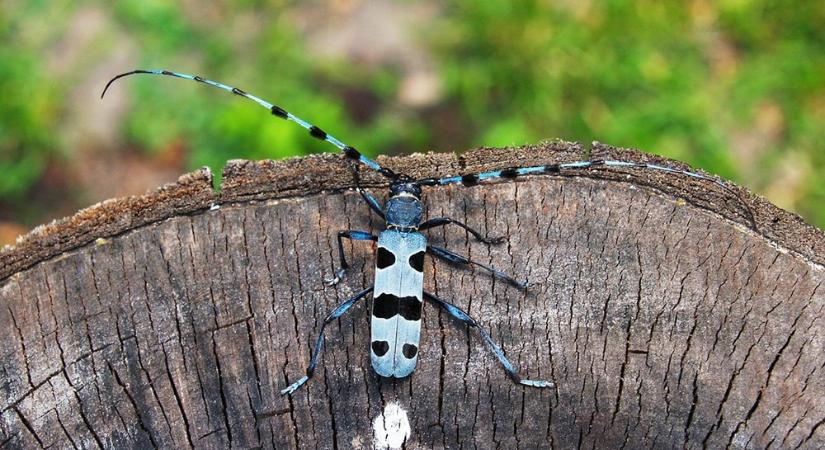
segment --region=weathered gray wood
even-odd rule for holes
[[[432,241],[540,284],[526,295],[487,276],[429,260],[425,267],[425,288],[462,306],[483,323],[527,376],[554,379],[556,392],[513,386],[477,337],[431,306],[426,309],[419,367],[409,380],[382,380],[369,369],[367,309],[362,305],[330,327],[323,362],[314,380],[290,399],[277,391],[302,374],[320,323],[329,309],[372,281],[372,246],[366,243],[347,245],[354,268],[336,289],[322,284],[336,264],[335,232],[345,228],[378,230],[381,225],[354,192],[323,191],[352,185],[347,168],[336,156],[275,163],[235,162],[227,166],[221,194],[212,193],[208,173],[199,172],[148,196],[114,202],[41,230],[0,256],[0,347],[2,354],[0,397],[0,442],[9,447],[184,447],[373,448],[375,419],[393,402],[403,408],[412,430],[404,448],[539,448],[556,447],[819,448],[825,445],[825,298],[822,232],[736,188],[742,200],[711,184],[639,172],[593,171],[574,177],[543,176],[470,188],[458,186],[427,190],[428,216],[450,215],[493,235],[508,235],[507,243],[492,248],[471,240],[461,229],[447,227],[430,232]],[[582,150],[574,144],[554,143],[534,148],[472,152],[459,159],[449,155],[425,155],[386,162],[420,176],[579,158]],[[601,146],[595,156],[628,156],[626,151]]]

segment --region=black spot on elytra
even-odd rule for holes
[[[371,345],[373,351],[376,355],[380,357],[385,355],[389,349],[389,343],[386,341],[373,341]]]
[[[419,272],[423,272],[423,267],[425,251],[421,251],[414,254],[409,257],[409,263],[411,267],[415,270]]]
[[[404,319],[414,321],[420,320],[421,316],[422,302],[418,298],[411,296],[406,297],[401,297],[399,300],[399,313]]]
[[[389,251],[383,247],[379,247],[377,257],[377,268],[382,269],[390,266],[394,264],[396,259],[393,253]]]
[[[473,186],[477,184],[478,182],[478,175],[476,174],[466,174],[461,177],[461,181],[463,185],[468,186]]]
[[[372,315],[378,318],[389,319],[398,314],[398,297],[391,294],[383,293],[374,298]]]
[[[420,320],[422,303],[417,297],[411,296],[400,298],[392,294],[383,293],[374,298],[372,315],[378,318],[386,319],[390,319],[399,313],[404,319],[413,321]]]
[[[288,114],[287,111],[276,105],[271,106],[271,113],[276,116],[281,118],[286,119],[288,118]]]
[[[314,125],[310,127],[309,131],[310,135],[316,138],[323,140],[325,140],[328,134],[321,129]]]
[[[411,359],[415,357],[417,353],[418,349],[418,347],[414,345],[410,344],[404,344],[402,350],[403,354],[407,359]]]

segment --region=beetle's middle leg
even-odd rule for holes
[[[450,224],[456,225],[464,229],[471,234],[478,240],[486,244],[491,245],[489,244],[495,245],[503,243],[505,239],[504,237],[485,237],[479,232],[465,224],[457,220],[446,217],[438,217],[429,219],[419,225],[419,231],[433,228]]]
[[[437,257],[452,263],[467,266],[474,265],[483,269],[489,272],[496,277],[504,280],[522,289],[527,289],[532,285],[527,281],[520,281],[509,275],[496,269],[475,261],[473,261],[468,258],[441,247],[433,246],[427,246],[427,252],[432,254]]]
[[[378,237],[368,232],[353,230],[343,230],[338,232],[337,238],[340,263],[340,267],[334,274],[333,278],[325,279],[326,284],[331,286],[337,284],[345,276],[347,268],[349,267],[345,257],[342,240],[345,238],[353,240],[366,240],[377,241]]]

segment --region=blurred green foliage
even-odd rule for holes
[[[825,228],[825,186],[821,179],[825,160],[825,26],[825,2],[746,0],[671,2],[615,0],[595,2],[519,0],[496,2],[454,0],[407,35],[431,60],[443,87],[436,104],[416,108],[397,105],[403,74],[397,63],[372,65],[311,51],[293,11],[309,6],[283,1],[243,1],[191,11],[161,0],[129,0],[110,3],[22,2],[0,8],[0,201],[12,213],[40,183],[48,166],[79,151],[67,145],[61,126],[74,84],[93,71],[95,59],[119,53],[124,42],[138,67],[172,69],[201,75],[235,85],[279,104],[369,154],[524,144],[557,137],[588,143],[593,140],[653,152],[681,160],[746,185]],[[187,166],[220,168],[230,158],[264,159],[335,150],[308,137],[302,129],[273,118],[254,104],[180,80],[145,77],[123,80],[113,87],[128,93],[127,113],[120,124],[123,146],[149,156],[183,144]],[[66,36],[77,11],[82,8],[99,10],[106,23],[79,64],[56,74],[48,57]],[[84,108],[96,108],[96,98],[87,98]]]
[[[43,173],[47,162],[56,149],[56,143],[50,127],[56,119],[60,103],[59,90],[49,83],[40,60],[34,52],[20,52],[20,47],[38,44],[39,39],[31,36],[21,36],[20,24],[16,24],[5,14],[0,14],[0,42],[4,43],[0,48],[0,198],[22,198]]]
[[[436,54],[454,56],[442,59],[442,69],[448,88],[477,127],[476,146],[534,142],[549,135],[587,142],[594,139],[615,145],[630,146],[673,157],[763,191],[783,177],[776,165],[784,159],[802,165],[799,190],[791,202],[775,199],[783,206],[792,207],[818,225],[825,226],[824,190],[821,176],[825,167],[825,39],[825,3],[801,1],[782,2],[729,0],[717,2],[608,1],[604,2],[559,2],[560,6],[538,1],[482,2],[463,0],[453,3],[436,44]],[[759,114],[767,110],[767,118],[760,123]]]
[[[279,14],[285,5],[277,3],[262,7],[253,2],[222,13],[235,18],[244,14],[254,14],[258,21],[266,25],[240,47],[233,45],[232,30],[216,28],[214,23],[200,25],[186,21],[177,6],[164,2],[148,7],[141,1],[118,2],[117,16],[132,36],[153,44],[144,46],[154,49],[143,54],[141,67],[176,68],[180,71],[192,71],[191,62],[182,66],[178,59],[187,59],[187,53],[203,60],[196,65],[204,68],[201,75],[236,86],[283,106],[313,123],[322,124],[337,136],[365,148],[384,148],[393,137],[392,129],[401,123],[391,124],[388,116],[369,124],[357,126],[348,118],[341,98],[330,85],[350,81],[371,85],[370,74],[361,74],[361,80],[337,80],[332,72],[345,66],[342,62],[319,62],[308,55],[293,27]],[[220,169],[226,160],[234,158],[273,159],[337,149],[307,137],[305,130],[274,118],[250,102],[243,101],[219,91],[204,92],[202,87],[170,79],[134,80],[119,84],[116,88],[132,90],[137,101],[132,103],[125,125],[125,134],[132,143],[148,151],[156,151],[176,140],[186,142],[191,167],[206,165]]]

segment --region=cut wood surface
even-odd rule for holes
[[[3,354],[0,390],[0,444],[5,447],[148,448],[523,448],[821,448],[825,446],[825,234],[739,187],[645,170],[600,169],[529,177],[468,188],[459,185],[424,189],[428,217],[451,216],[491,236],[507,236],[504,244],[488,246],[450,225],[427,232],[431,241],[537,284],[526,293],[477,272],[429,259],[425,265],[425,289],[464,308],[484,326],[526,377],[554,380],[558,388],[546,391],[513,385],[479,337],[430,304],[425,305],[418,367],[409,379],[382,379],[370,369],[367,301],[328,327],[325,349],[316,377],[290,398],[278,392],[303,374],[322,320],[333,307],[373,282],[373,243],[345,244],[352,267],[344,281],[331,288],[322,281],[337,269],[336,232],[345,229],[380,231],[383,225],[354,191],[349,164],[336,154],[274,162],[231,161],[225,168],[220,192],[213,191],[210,171],[200,170],[145,196],[108,201],[37,229],[0,253],[0,348]],[[420,178],[590,158],[641,160],[682,167],[675,162],[597,143],[587,156],[579,144],[554,142],[538,146],[378,159],[395,170]],[[381,198],[387,181],[362,169],[364,183]]]

